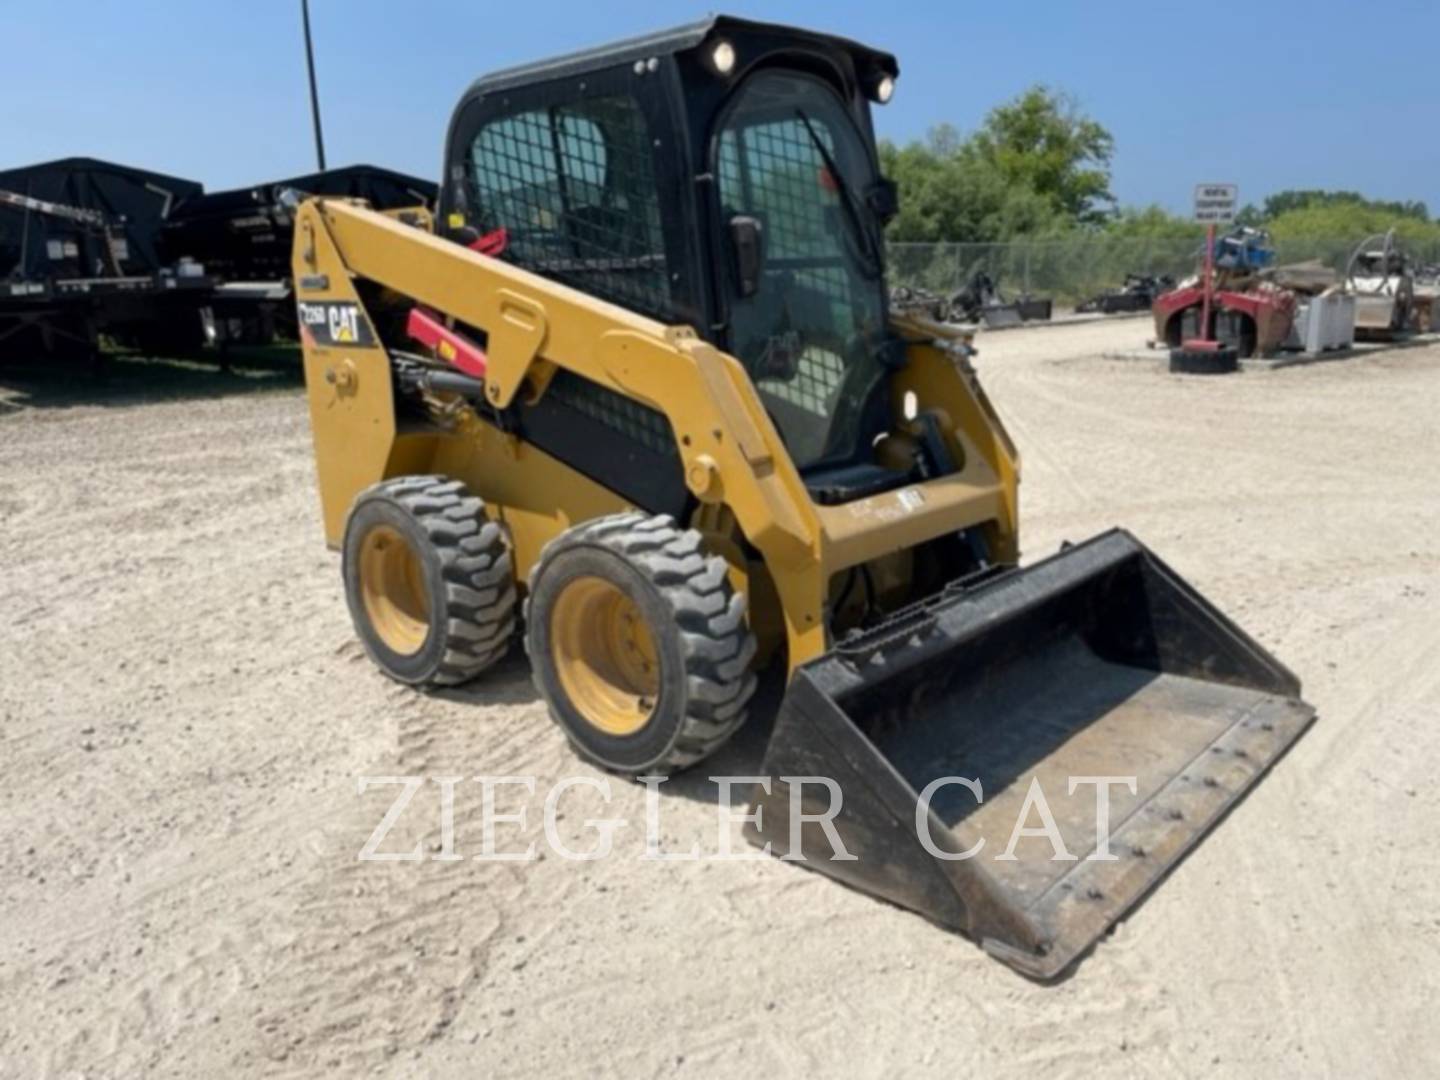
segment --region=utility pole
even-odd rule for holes
[[[301,0],[304,39],[308,72],[310,98],[317,158],[319,171],[325,171],[326,165],[315,69],[309,12],[309,0]]]

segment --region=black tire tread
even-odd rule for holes
[[[1182,347],[1171,350],[1169,358],[1169,369],[1170,373],[1195,374],[1226,374],[1238,371],[1239,351],[1233,347],[1226,346],[1213,351],[1202,351],[1188,350]]]
[[[485,517],[483,501],[470,493],[463,482],[439,475],[412,475],[384,481],[364,491],[357,500],[373,497],[385,498],[405,509],[423,529],[440,558],[445,596],[444,610],[445,650],[439,666],[417,686],[453,686],[472,679],[504,657],[516,627],[516,593],[512,555],[507,537],[499,524]]]
[[[662,776],[687,767],[714,753],[746,722],[748,702],[756,690],[757,676],[751,669],[757,645],[745,619],[746,597],[730,587],[725,559],[704,552],[699,531],[680,528],[671,516],[629,512],[598,518],[571,529],[548,542],[531,572],[531,587],[558,554],[578,546],[594,546],[615,553],[647,577],[671,609],[681,639],[687,687],[687,708],[680,732],[665,759],[646,770]],[[538,690],[544,694],[536,666],[532,664]],[[528,623],[530,601],[527,595],[524,612]]]

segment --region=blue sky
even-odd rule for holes
[[[904,140],[946,120],[967,131],[996,103],[1039,81],[1065,89],[1115,134],[1114,190],[1123,202],[1185,208],[1197,180],[1237,181],[1247,202],[1290,187],[1351,188],[1379,198],[1422,198],[1440,215],[1440,0],[1393,0],[1378,7],[1327,0],[1179,3],[978,3],[937,0],[832,0],[822,3],[732,1],[726,12],[833,31],[897,53],[903,71],[894,102],[876,112],[879,134]],[[54,3],[5,0],[7,105],[0,121],[0,168],[71,154],[101,157],[198,179],[214,190],[311,170],[313,163],[297,0],[68,0]],[[522,3],[443,0],[311,0],[329,163],[369,162],[434,177],[449,111],[466,83],[484,71],[699,17],[711,9],[687,2],[645,3],[616,0],[530,0]]]

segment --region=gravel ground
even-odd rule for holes
[[[0,1077],[718,1075],[744,1068],[769,1076],[1430,1076],[1440,1058],[1440,909],[1436,852],[1425,829],[1440,819],[1434,776],[1440,771],[1440,347],[1408,348],[1341,362],[1215,379],[1171,377],[1152,361],[1102,359],[1149,332],[1143,319],[982,336],[981,372],[1024,455],[1023,530],[1027,561],[1117,523],[1127,526],[1301,675],[1321,720],[1263,785],[1063,983],[1038,987],[924,921],[781,862],[650,861],[637,826],[619,830],[609,860],[362,862],[356,858],[398,789],[358,789],[360,776],[535,775],[542,792],[560,776],[601,776],[575,760],[536,699],[518,655],[474,687],[426,697],[383,680],[357,647],[320,527],[303,393],[273,367],[236,377],[126,362],[101,386],[80,375],[0,374],[0,813]],[[718,846],[713,786],[689,776],[672,781],[658,802],[666,850]],[[643,790],[615,782],[608,807],[594,790],[571,791],[560,833],[578,848],[594,841],[585,817],[644,819]],[[427,786],[384,841],[387,852],[440,849],[438,787]],[[480,785],[466,780],[455,787],[455,851],[473,855],[482,845]],[[759,736],[747,732],[705,772],[744,772],[758,764]],[[527,827],[502,826],[499,844],[518,846],[541,832],[534,802]]]

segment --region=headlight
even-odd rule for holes
[[[733,46],[727,41],[721,40],[712,47],[710,54],[710,60],[713,67],[718,74],[727,75],[733,71],[736,61],[736,54]]]
[[[887,104],[892,98],[895,88],[895,81],[893,77],[885,74],[876,85],[875,90],[875,97],[879,104]]]

